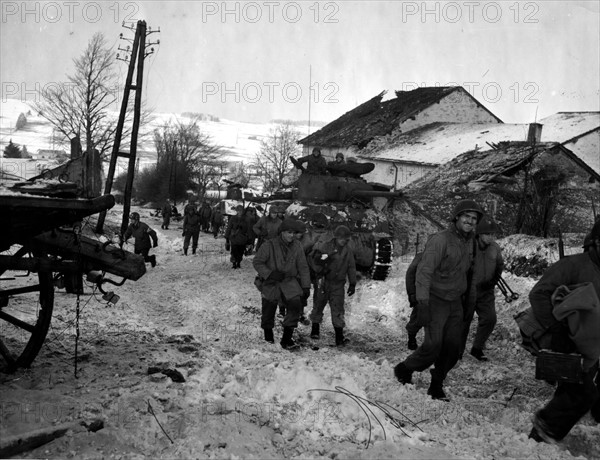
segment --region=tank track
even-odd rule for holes
[[[392,264],[393,246],[392,240],[387,238],[381,238],[376,242],[375,253],[375,261],[371,270],[371,278],[374,280],[385,280],[389,273]]]

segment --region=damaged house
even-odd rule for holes
[[[424,87],[409,91],[396,91],[394,98],[383,101],[386,90],[298,142],[303,145],[303,155],[308,155],[314,147],[319,147],[327,160],[334,160],[336,152],[342,152],[346,158],[355,157],[374,139],[387,136],[395,136],[435,122],[447,122],[476,124],[480,123],[495,124],[503,122],[482,105],[463,88],[457,85],[456,87]]]
[[[534,138],[533,142],[500,142],[485,150],[473,150],[463,153],[420,180],[409,185],[404,189],[408,199],[425,211],[429,217],[443,226],[449,221],[449,213],[456,201],[465,198],[475,199],[499,222],[504,234],[519,233],[547,237],[569,232],[582,233],[590,228],[597,214],[600,195],[600,174],[562,144],[554,142],[537,142]]]

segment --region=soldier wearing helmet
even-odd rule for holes
[[[131,223],[123,235],[123,241],[126,242],[130,237],[134,237],[134,254],[140,254],[144,257],[144,261],[150,263],[153,268],[156,264],[156,255],[149,255],[150,247],[157,247],[158,243],[157,233],[145,223],[141,222],[139,213],[133,212],[129,215]]]
[[[412,373],[416,371],[420,372],[434,365],[431,371],[431,383],[427,393],[434,399],[446,400],[443,385],[445,377],[458,361],[461,347],[463,319],[463,296],[468,292],[468,274],[472,265],[474,232],[477,224],[483,215],[483,210],[474,200],[461,200],[455,206],[449,228],[433,235],[428,239],[416,271],[416,294],[418,325],[425,328],[425,336],[423,344],[393,369],[396,377],[401,384],[412,383]]]
[[[309,264],[317,278],[317,285],[314,291],[314,297],[313,308],[309,318],[312,322],[311,338],[318,339],[320,335],[320,324],[322,322],[324,309],[328,302],[331,310],[331,317],[335,333],[335,346],[343,346],[348,340],[344,337],[345,319],[345,311],[344,306],[345,294],[351,296],[355,293],[356,279],[356,266],[353,252],[348,245],[351,235],[349,228],[344,225],[339,225],[334,232],[334,238],[330,240],[317,242],[308,257]],[[346,278],[349,284],[347,292],[345,292]]]
[[[483,352],[486,342],[493,330],[497,321],[495,306],[495,286],[501,276],[504,266],[501,249],[495,241],[495,236],[500,230],[499,226],[489,216],[484,216],[477,225],[474,249],[475,253],[474,258],[472,288],[476,292],[469,297],[476,301],[465,305],[465,322],[463,328],[463,338],[461,352],[461,357],[464,352],[472,320],[476,311],[478,319],[477,330],[470,353],[474,357],[480,361],[484,361],[488,359]]]
[[[261,217],[258,220],[252,227],[253,233],[258,237],[258,241],[256,245],[256,249],[257,251],[264,242],[273,238],[277,237],[279,228],[283,220],[280,214],[281,209],[276,205],[271,205],[269,208],[268,214]]]

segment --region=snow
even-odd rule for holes
[[[160,219],[152,217],[147,209],[134,208],[158,232],[157,265],[137,282],[127,282],[121,287],[105,285],[122,297],[118,304],[108,306],[88,284],[81,299],[79,379],[73,376],[75,297],[57,289],[53,322],[45,345],[31,369],[0,376],[0,435],[10,435],[73,420],[103,418],[106,427],[95,433],[72,433],[29,452],[28,456],[56,458],[359,458],[364,459],[499,458],[598,458],[600,428],[587,414],[558,447],[528,440],[532,414],[550,398],[553,388],[535,379],[533,358],[520,347],[513,314],[527,307],[527,294],[537,279],[506,274],[504,279],[521,298],[508,304],[497,291],[498,324],[485,351],[491,361],[482,364],[468,355],[450,372],[445,387],[451,402],[432,401],[426,394],[430,379],[429,372],[415,373],[412,385],[401,386],[394,377],[392,367],[407,356],[405,327],[410,311],[404,288],[404,275],[412,257],[396,257],[386,282],[360,278],[355,295],[347,300],[347,348],[332,347],[333,329],[327,312],[319,341],[309,339],[310,327],[300,326],[295,333],[303,347],[297,352],[286,351],[277,344],[283,330],[277,319],[275,345],[263,341],[260,326],[260,296],[253,284],[252,256],[243,259],[241,270],[232,270],[223,240],[202,232],[197,256],[182,256],[181,223],[173,223],[168,230],[160,230]],[[179,370],[186,380],[178,384],[161,372],[148,375],[150,366]],[[119,205],[108,212],[108,229],[119,227]],[[501,244],[508,253],[521,241],[504,239]]]

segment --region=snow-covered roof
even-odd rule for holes
[[[542,132],[542,141],[549,141],[563,143],[587,133],[593,130],[600,128],[600,112],[560,112],[540,120],[539,123],[543,125]]]
[[[394,146],[374,152],[363,158],[386,161],[402,161],[429,164],[442,164],[451,160],[460,154],[470,150],[479,149],[490,149],[486,142],[497,144],[504,141],[526,141],[529,124],[507,124],[489,123],[481,124],[447,123],[435,122],[410,131],[398,138]]]
[[[442,123],[438,122],[429,124],[403,134],[395,139],[392,146],[373,151],[367,155],[360,156],[372,160],[413,162],[424,164],[442,164],[451,160],[460,154],[470,150],[488,148],[487,143],[494,144],[506,141],[526,141],[529,129],[529,124],[480,124]],[[600,112],[560,112],[539,121],[542,126],[541,141],[563,143],[600,128]],[[598,170],[598,150],[588,152],[580,151],[574,152],[594,169]]]

